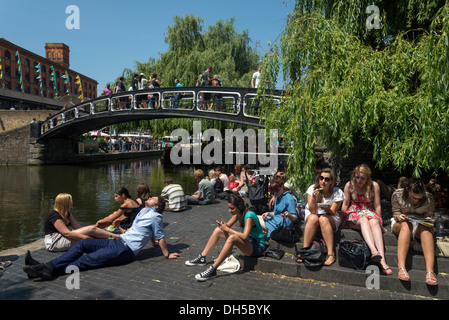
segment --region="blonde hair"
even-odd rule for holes
[[[217,178],[215,170],[211,169],[210,171],[209,169],[208,175],[210,179],[215,179]]]
[[[56,196],[54,204],[54,210],[58,212],[63,218],[64,219],[64,223],[67,225],[69,221],[68,216],[70,210],[73,206],[73,202],[72,197],[70,194],[65,193],[61,193]]]
[[[204,174],[203,170],[199,169],[197,169],[194,173],[194,177],[199,179],[203,179],[204,178]]]
[[[371,170],[366,164],[362,164],[358,166],[354,169],[354,170],[351,177],[352,185],[355,186],[356,184],[356,176],[358,172],[363,173],[365,174],[367,178],[366,183],[366,189],[364,195],[366,199],[369,199],[371,195],[372,189],[372,185]]]

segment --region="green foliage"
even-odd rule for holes
[[[273,81],[281,70],[284,79],[285,99],[281,108],[271,104],[264,112],[268,128],[278,128],[286,141],[293,141],[292,156],[289,163],[289,171],[296,179],[297,186],[304,189],[311,183],[315,166],[314,148],[318,141],[337,156],[347,156],[355,146],[360,144],[372,146],[374,153],[373,157],[379,169],[391,164],[400,171],[408,167],[414,168],[414,176],[418,177],[425,171],[431,170],[449,172],[449,109],[449,39],[449,5],[443,1],[371,1],[347,0],[325,1],[297,0],[295,9],[289,16],[289,21],[278,45],[265,55],[262,77],[270,83],[267,89],[260,89],[260,93],[275,87]],[[369,14],[365,10],[372,3],[380,8],[381,24],[379,29],[368,29],[365,24]]]

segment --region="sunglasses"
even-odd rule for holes
[[[320,176],[319,179],[321,181],[325,180],[323,181],[327,182],[330,182],[332,180],[328,177],[326,177]]]
[[[424,195],[419,198],[415,197],[410,194],[409,195],[409,196],[412,200],[417,201],[421,201],[425,199]]]

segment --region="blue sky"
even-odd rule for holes
[[[40,1],[31,0],[5,1],[1,7],[6,14],[2,14],[0,36],[15,44],[45,57],[45,42],[61,42],[70,46],[70,68],[80,73],[97,80],[100,93],[107,82],[113,81],[126,68],[134,69],[135,61],[146,62],[151,57],[158,59],[161,53],[167,50],[165,39],[167,27],[173,24],[173,16],[191,14],[204,19],[203,30],[212,25],[219,19],[225,20],[235,17],[235,27],[239,33],[247,29],[252,42],[251,46],[255,47],[257,42],[261,43],[257,49],[260,54],[269,49],[269,43],[277,38],[285,26],[288,13],[293,9],[294,0],[224,0],[218,1],[188,0],[154,1],[156,0],[139,1],[135,0],[119,1],[84,0],[80,1],[46,0]],[[66,29],[66,21],[70,14],[66,13],[66,8],[71,5],[76,5],[80,12],[80,29]]]

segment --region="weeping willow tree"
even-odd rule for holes
[[[340,157],[348,156],[356,146],[367,145],[373,150],[373,161],[380,169],[390,165],[400,172],[411,167],[414,176],[419,177],[425,172],[449,172],[449,48],[449,5],[447,1],[400,0],[394,1],[332,0],[296,0],[295,8],[289,15],[287,26],[278,41],[264,57],[262,76],[268,87],[259,89],[260,94],[274,89],[277,76],[282,76],[285,93],[284,102],[281,107],[267,103],[264,113],[268,129],[277,128],[286,141],[292,141],[289,171],[299,188],[305,189],[311,182],[315,166],[315,156],[314,147],[319,143],[325,145],[327,150]]]

